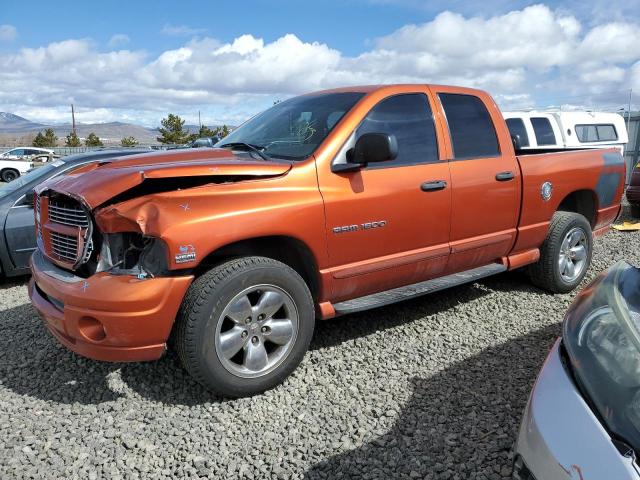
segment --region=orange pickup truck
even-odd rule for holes
[[[619,213],[626,168],[618,150],[525,151],[521,155],[492,97],[480,90],[433,85],[393,85],[343,88],[304,95],[279,103],[240,126],[213,148],[149,153],[93,164],[38,186],[35,197],[38,250],[32,255],[30,297],[52,334],[72,351],[91,358],[112,361],[157,360],[171,343],[188,371],[205,386],[229,396],[250,395],[275,386],[294,370],[307,350],[317,320],[377,307],[526,265],[533,283],[552,292],[568,292],[579,284],[589,266],[594,235],[605,232]]]

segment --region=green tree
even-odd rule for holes
[[[204,125],[202,125],[199,130],[198,137],[198,138],[211,137],[215,136],[215,131]]]
[[[66,136],[66,140],[65,145],[69,147],[77,147],[81,145],[80,139],[79,138],[75,132],[71,132]]]
[[[121,140],[121,146],[126,147],[135,147],[139,142],[132,136],[128,136],[130,137],[123,137]]]
[[[57,143],[58,138],[55,134],[52,128],[47,128],[44,132],[44,135],[41,131],[37,134],[33,142],[33,147],[55,147]]]
[[[230,128],[226,125],[216,127],[213,131],[213,135],[211,136],[217,136],[221,139],[225,137],[231,132]]]
[[[157,137],[157,139],[160,143],[167,144],[185,144],[191,137],[188,131],[183,128],[185,121],[183,120],[177,115],[169,113],[167,117],[161,120],[162,127],[159,130],[161,136]]]
[[[85,140],[85,145],[89,147],[98,147],[103,146],[103,144],[99,137],[94,133],[92,131],[87,137]]]

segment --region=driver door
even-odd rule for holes
[[[441,156],[437,145],[442,144],[434,121],[431,92],[419,89],[383,98],[369,111],[333,161],[342,164],[341,158],[360,135],[373,132],[395,135],[398,142],[398,156],[393,160],[369,165],[356,171],[333,172],[327,167],[319,170],[319,183],[325,205],[328,250],[333,280],[333,301],[339,301],[418,282],[441,274],[445,269],[449,255],[449,236],[451,203],[449,165]]]

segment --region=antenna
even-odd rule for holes
[[[76,133],[76,128],[75,117],[74,106],[75,105],[71,104],[72,123],[72,131],[75,137]]]
[[[198,112],[199,123],[199,127],[202,128],[201,116],[200,115],[200,109]]]

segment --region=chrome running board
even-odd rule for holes
[[[506,271],[507,267],[501,264],[494,263],[488,265],[457,273],[397,288],[337,303],[333,305],[337,316],[380,307],[459,285],[475,281],[482,278]]]

